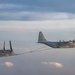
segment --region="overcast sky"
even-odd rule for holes
[[[75,1],[73,0],[0,0],[0,20],[22,20],[26,21],[29,20],[27,21],[32,20],[44,20],[59,19],[74,19],[75,17],[75,9],[74,11],[75,7]]]
[[[16,29],[14,28],[21,29],[39,29],[37,30],[46,29],[55,29],[53,30],[58,29],[75,30],[74,27],[75,29],[75,9],[74,11],[75,7],[75,1],[73,0],[0,0],[0,29],[4,29],[2,28],[7,29],[5,28],[9,29],[7,28],[11,29],[9,28],[14,29],[12,28]]]

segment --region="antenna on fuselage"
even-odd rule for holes
[[[10,52],[12,52],[13,51],[11,41],[9,41],[10,47]]]

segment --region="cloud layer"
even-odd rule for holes
[[[0,9],[8,9],[19,8],[24,7],[21,5],[13,4],[9,4],[5,3],[4,4],[0,4]]]
[[[0,11],[1,9],[0,14],[0,20],[29,20],[27,21],[32,20],[30,21],[35,20],[52,20],[67,19],[75,19],[75,13],[73,12],[66,12],[69,11],[71,11],[71,8],[74,8],[75,5],[68,7],[66,7],[69,6],[69,2],[68,1],[67,6],[65,7],[64,7],[66,4],[64,0],[63,3],[64,1],[64,5],[58,3],[61,2],[58,0],[58,2],[56,0],[55,2],[47,0],[46,2],[46,0],[42,1],[34,1],[32,0],[32,1],[28,1],[24,2],[27,4],[15,3],[11,3],[13,2],[9,3],[8,2],[6,3],[0,3]],[[67,11],[64,10],[66,10],[66,9],[67,8]],[[31,2],[33,1],[33,3]],[[30,2],[32,3],[29,3]]]
[[[48,20],[50,21],[0,21],[0,30],[4,30],[2,29],[9,30],[67,30],[72,31],[70,30],[75,30],[75,20],[50,20],[52,21]]]
[[[75,13],[74,7],[75,8],[75,1],[73,0],[73,1],[70,1],[70,0],[38,0],[38,1],[35,1],[35,0],[17,0],[15,1],[16,0],[10,1],[10,0],[7,0],[7,1],[5,0],[0,1],[1,4],[5,3],[4,4],[7,3],[7,4],[22,4],[22,5],[26,5],[30,7],[27,7],[27,9],[25,9],[25,10],[31,10],[31,11],[57,11],[57,12],[60,12],[61,11],[61,12],[72,12],[72,13]],[[24,9],[23,10],[24,10]]]
[[[62,12],[64,13],[58,12],[49,12],[51,13],[47,12],[31,12],[27,11],[23,11],[21,12],[0,12],[0,20],[23,20],[34,21],[47,20],[62,20],[71,19],[75,19],[75,14],[66,13]]]

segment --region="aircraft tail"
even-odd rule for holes
[[[40,30],[38,38],[38,43],[42,43],[46,42],[46,40],[42,32]]]
[[[5,51],[5,42],[4,40],[3,50]]]
[[[12,52],[13,51],[11,41],[9,41],[10,47],[10,52]]]

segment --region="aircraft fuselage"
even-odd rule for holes
[[[45,44],[53,48],[74,48],[75,47],[75,43],[73,42],[50,42],[46,41],[48,42],[43,42],[43,44]]]
[[[41,43],[49,46],[53,48],[74,48],[75,46],[75,40],[66,41],[62,41],[60,40],[59,42],[55,42],[47,41],[44,36],[42,32],[39,32],[38,43]]]

